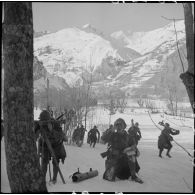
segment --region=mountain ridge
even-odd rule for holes
[[[147,82],[152,83],[152,78],[156,78],[155,74],[160,74],[164,68],[166,61],[172,54],[177,53],[175,34],[173,23],[171,23],[161,28],[146,32],[132,32],[124,36],[128,39],[125,41],[119,36],[123,36],[123,31],[119,33],[115,32],[110,35],[107,35],[89,24],[84,26],[86,28],[76,28],[78,27],[64,29],[57,32],[48,34],[35,38],[34,49],[35,47],[34,53],[37,58],[42,61],[43,65],[50,75],[56,76],[62,78],[69,87],[74,87],[75,84],[81,83],[92,74],[93,78],[94,87],[97,88],[103,84],[109,88],[114,86],[127,91],[131,94],[136,94],[136,90],[142,88]],[[175,23],[178,35],[179,47],[182,48],[182,52],[185,53],[185,32],[184,21],[179,21]],[[155,84],[149,84],[147,89],[152,89]],[[181,72],[180,68],[175,65],[178,73]],[[183,55],[183,59],[185,62],[185,58]]]

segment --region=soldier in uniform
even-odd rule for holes
[[[93,149],[95,147],[97,140],[99,142],[100,137],[100,133],[95,125],[88,133],[88,141],[90,145],[90,148],[93,144]],[[98,138],[97,136],[98,134]]]
[[[103,133],[102,137],[101,135],[101,139],[104,143],[108,143],[108,148],[110,145],[110,143],[109,142],[111,134],[114,132],[114,126],[111,124],[108,129],[104,132]]]
[[[141,132],[139,127],[139,123],[137,122],[134,124],[133,118],[131,121],[132,125],[129,129],[128,132],[129,135],[135,139],[136,145],[138,145],[138,141],[140,140],[142,136],[141,137]]]
[[[86,130],[87,131],[84,127],[85,126],[81,125],[80,130],[80,138],[82,141],[83,142],[85,134]]]
[[[78,127],[74,130],[72,138],[73,142],[74,142],[78,145],[77,146],[81,147],[82,146],[85,133],[86,130],[85,129],[82,124],[81,127],[77,126]]]
[[[42,127],[45,132],[48,139],[51,144],[52,148],[54,152],[57,163],[57,165],[54,160],[55,159],[52,159],[53,169],[53,177],[52,182],[55,184],[57,180],[58,170],[60,159],[63,164],[66,157],[66,152],[63,143],[63,141],[67,141],[67,138],[63,132],[61,127],[60,126],[59,122],[51,118],[50,114],[47,110],[43,110],[41,113],[39,118],[42,123],[43,121]],[[50,160],[51,160],[51,153],[45,141],[41,131],[40,130],[40,126],[38,122],[35,127],[35,133],[41,135],[39,139],[39,145],[41,146],[40,150],[42,158],[42,170],[45,178],[46,178],[47,168],[48,165]]]
[[[137,154],[136,149],[137,149],[136,144],[133,139],[129,139],[129,137],[126,131],[125,132],[126,125],[125,121],[120,118],[115,121],[114,126],[116,130],[110,136],[110,137],[108,141],[110,145],[107,156],[106,165],[106,169],[102,178],[111,181],[115,181],[116,176],[117,177],[121,179],[127,179],[131,176],[132,180],[139,183],[143,183],[143,181],[135,174],[139,171],[140,167],[139,166],[136,158]]]
[[[164,124],[164,128],[161,133],[161,134],[158,139],[159,156],[161,159],[162,157],[162,155],[163,149],[167,149],[167,151],[166,155],[170,158],[171,158],[170,151],[172,147],[171,141],[173,141],[173,137],[170,135],[175,135],[179,134],[179,130],[173,130],[168,123],[166,123]]]
[[[77,143],[79,140],[79,133],[80,129],[79,126],[77,126],[73,133],[72,137],[72,141],[77,144]]]

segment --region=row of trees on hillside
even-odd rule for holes
[[[165,104],[166,104],[166,108],[164,108],[160,106],[157,105],[156,101],[149,98],[143,98],[141,97],[137,98],[137,104],[138,104],[140,108],[145,108],[150,109],[152,113],[157,113],[161,111],[159,110],[163,110],[162,109],[167,112],[173,115],[177,116],[179,114],[179,110],[181,115],[181,104],[179,108],[179,99],[181,99],[177,96],[177,92],[175,88],[170,88],[168,100],[167,98]]]

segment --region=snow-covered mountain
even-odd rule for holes
[[[34,54],[43,65],[49,74],[63,79],[71,87],[81,82],[81,83],[92,74],[94,88],[98,89],[95,91],[101,93],[102,87],[115,87],[126,91],[130,94],[134,94],[141,89],[149,90],[150,89],[154,91],[155,86],[161,84],[159,83],[163,78],[163,71],[174,67],[179,75],[181,71],[181,66],[177,64],[180,63],[178,59],[177,50],[175,28],[177,29],[177,37],[179,46],[182,51],[185,62],[185,33],[184,20],[175,23],[175,27],[173,22],[161,28],[146,32],[124,32],[120,31],[107,35],[89,24],[85,25],[80,28],[67,28],[54,33],[47,34],[34,39]]]
[[[126,47],[126,45],[120,40],[118,40],[111,36],[102,32],[102,31],[89,24],[85,24],[82,28],[82,30],[84,30],[86,32],[95,34],[101,37],[106,40],[108,40],[113,48],[117,50],[118,54],[125,60],[127,61],[131,61],[133,59],[141,56],[140,54],[131,48]]]
[[[35,38],[34,51],[35,56],[37,56],[40,61],[42,61],[44,66],[50,74],[59,76],[65,79],[70,86],[74,85],[74,82],[82,76],[82,74],[90,74],[95,72],[102,64],[103,60],[111,59],[115,61],[123,61],[123,59],[111,45],[109,41],[106,40],[99,36],[92,33],[88,33],[77,28],[68,28],[54,33],[39,37],[40,38]],[[70,79],[70,75],[72,79]]]
[[[37,57],[34,57],[33,70],[34,88],[34,93],[39,93],[45,91],[45,90],[47,87],[47,79],[48,77],[49,81],[50,88],[54,88],[58,90],[64,90],[68,88],[69,87],[63,78],[60,77],[55,75],[51,75],[46,69],[41,61],[39,61]]]
[[[135,50],[143,55],[149,52],[151,52],[158,47],[164,43],[173,44],[175,43],[176,39],[175,29],[176,29],[178,38],[178,40],[184,39],[185,37],[185,32],[184,21],[182,20],[175,23],[175,27],[174,28],[174,23],[171,23],[161,28],[156,29],[148,32],[135,32],[129,31],[126,33],[122,31],[115,32],[111,34],[111,38],[112,37],[124,43],[127,47]]]
[[[170,72],[174,69],[175,75],[178,79],[178,85],[182,84],[179,78],[179,75],[182,71],[181,64],[177,50],[176,37],[175,29],[176,29],[179,48],[182,55],[182,59],[185,66],[187,65],[186,57],[185,38],[185,32],[184,21],[180,21],[175,23],[175,28],[173,23],[171,23],[162,28],[147,32],[128,32],[126,36],[122,31],[111,34],[111,36],[118,40],[125,42],[126,46],[132,48],[142,54],[142,56],[133,60],[127,64],[127,67],[123,68],[113,80],[111,84],[120,85],[125,90],[129,91],[130,94],[137,89],[145,90],[149,93],[148,89],[153,89],[157,86],[160,89],[160,80],[165,78],[166,75],[161,75],[165,69]],[[183,90],[185,86],[181,85],[181,90]]]

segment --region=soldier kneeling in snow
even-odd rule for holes
[[[42,123],[42,127],[50,143],[56,158],[57,164],[56,164],[54,159],[52,160],[53,166],[53,178],[52,182],[55,184],[57,180],[58,169],[60,160],[61,160],[63,164],[66,157],[66,152],[63,143],[63,141],[67,141],[67,139],[65,135],[62,130],[58,121],[56,121],[50,117],[50,113],[48,111],[44,110],[45,111],[42,111],[39,118]],[[42,163],[41,163],[43,174],[46,179],[47,167],[49,163],[49,159],[50,161],[52,156],[50,150],[43,135],[42,134],[39,123],[37,123],[35,127],[35,134],[40,136],[38,146],[39,144],[38,150],[41,155],[42,159]]]
[[[106,165],[106,169],[103,176],[103,179],[111,181],[115,181],[116,177],[120,179],[128,179],[130,175],[132,180],[139,183],[143,183],[143,182],[136,174],[139,170],[140,168],[136,158],[138,154],[138,151],[134,139],[130,139],[130,138],[127,133],[124,129],[126,128],[126,124],[124,120],[120,118],[115,121],[114,126],[115,130],[110,136],[108,141],[109,147],[107,154],[107,159],[105,163]]]

